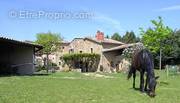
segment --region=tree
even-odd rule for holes
[[[139,41],[139,38],[136,38],[135,33],[133,31],[129,32],[127,30],[126,34],[122,37],[123,42],[128,43],[134,43]]]
[[[169,40],[171,40],[171,44],[170,45],[172,46],[172,50],[174,51],[170,52],[170,54],[171,56],[177,59],[180,59],[180,30],[176,31],[174,31],[172,35],[172,38]]]
[[[167,25],[166,27],[163,23],[163,21],[161,17],[158,17],[159,20],[157,21],[155,20],[151,20],[151,22],[153,25],[154,26],[150,28],[145,31],[141,28],[140,27],[142,37],[142,41],[146,47],[150,49],[153,53],[159,53],[157,52],[161,53],[158,55],[160,56],[159,59],[160,59],[159,62],[159,67],[161,70],[161,60],[162,50],[164,50],[168,49],[166,44],[163,43],[166,38],[169,37],[172,32],[172,28],[171,30]]]
[[[136,37],[136,42],[141,42],[141,41],[140,37]]]
[[[105,35],[107,36],[105,37],[109,39],[109,35]]]
[[[111,39],[119,41],[121,41],[121,35],[120,37],[119,33],[114,33],[111,38]]]
[[[173,59],[174,61],[174,63],[178,64],[180,61],[180,30],[176,31],[174,31],[169,37],[165,39],[163,43],[166,43],[167,49],[165,52],[165,57],[168,62],[169,59]]]
[[[57,50],[59,45],[62,40],[61,36],[59,35],[61,34],[48,32],[46,33],[40,33],[36,34],[36,39],[37,37],[36,43],[37,43],[43,46],[43,50],[41,52],[44,54],[46,54],[46,67],[48,73],[49,67],[49,54],[50,54],[56,51]]]

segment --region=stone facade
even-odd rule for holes
[[[100,54],[102,50],[102,45],[99,44],[94,42],[87,39],[81,38],[76,38],[70,43],[69,48],[69,52],[72,53],[70,52],[75,53],[95,53]]]
[[[59,51],[57,51],[55,55],[56,55],[58,59],[57,59],[55,63],[59,66],[60,70],[66,70],[67,68],[67,66],[63,66],[63,62],[58,58],[61,58],[64,54],[71,53],[94,53],[99,54],[101,55],[100,60],[97,71],[110,72],[115,72],[116,70],[120,70],[122,69],[118,69],[118,65],[121,63],[121,59],[120,57],[122,53],[123,48],[119,48],[121,49],[105,52],[102,51],[106,49],[110,49],[123,45],[127,45],[121,42],[110,39],[104,38],[104,33],[99,31],[97,31],[95,38],[76,38],[69,42],[62,43]]]

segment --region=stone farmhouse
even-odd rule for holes
[[[70,42],[63,42],[60,47],[60,50],[56,53],[53,54],[49,57],[54,57],[50,60],[57,64],[60,70],[63,70],[68,68],[63,66],[63,61],[58,58],[61,58],[64,54],[71,53],[93,53],[100,54],[100,60],[98,66],[97,71],[108,72],[113,72],[120,71],[126,69],[127,69],[127,65],[129,65],[129,63],[123,59],[122,55],[122,51],[126,48],[132,46],[132,44],[126,44],[119,41],[114,40],[110,39],[104,37],[104,33],[100,31],[97,31],[96,36],[93,38],[89,37],[81,38],[75,38]]]

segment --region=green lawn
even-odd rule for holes
[[[97,76],[93,75],[86,75],[79,73],[68,72],[70,73],[61,72],[63,73],[57,73],[46,76],[18,76],[4,77],[0,77],[0,103],[180,103],[180,75],[166,77],[164,72],[157,72],[156,74],[160,75],[159,82],[156,93],[158,94],[155,98],[151,98],[145,94],[143,94],[136,90],[132,89],[132,80],[126,81],[126,74],[121,73],[113,74],[102,74],[106,77]],[[137,77],[136,87],[139,87],[139,77]]]

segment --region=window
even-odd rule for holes
[[[112,67],[114,67],[114,62],[112,60],[110,63],[111,68]]]
[[[71,53],[74,53],[74,49],[70,49],[69,51],[69,55]]]
[[[91,48],[91,53],[93,53],[93,48]]]
[[[72,53],[74,53],[74,49],[72,49]]]

